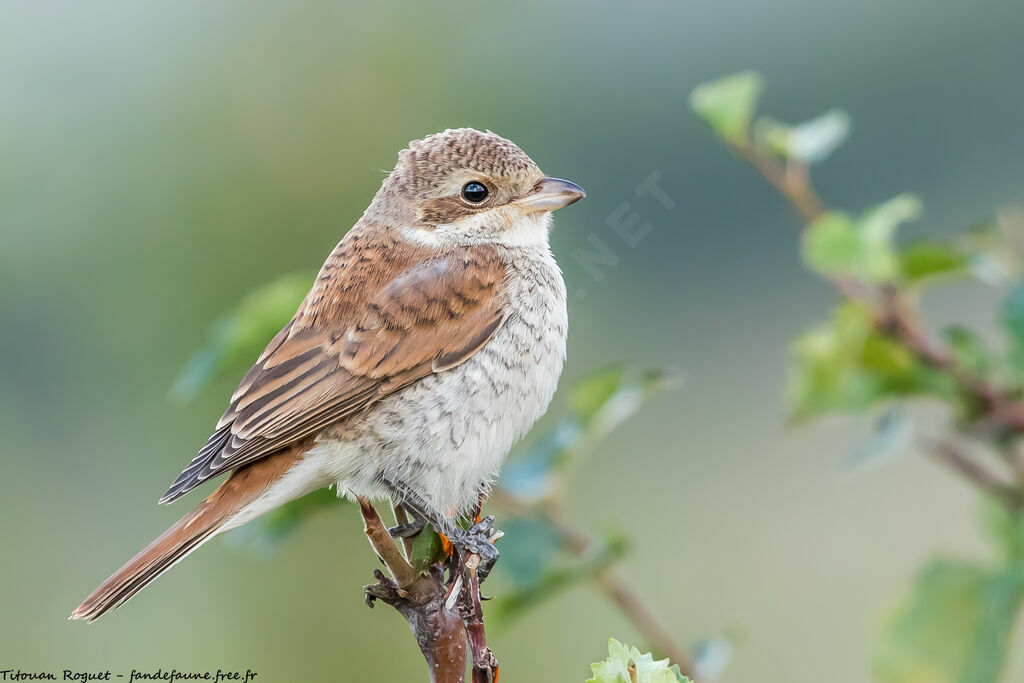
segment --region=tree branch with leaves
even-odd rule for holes
[[[985,496],[982,523],[995,544],[999,560],[986,565],[936,558],[923,569],[910,595],[890,616],[878,635],[873,665],[877,676],[888,683],[993,683],[998,680],[1024,594],[1024,517],[1024,467],[1019,450],[1024,424],[1024,285],[1021,281],[1024,226],[1019,210],[1006,210],[952,238],[931,238],[901,243],[896,236],[898,226],[921,215],[922,203],[906,193],[858,213],[831,209],[814,189],[809,168],[826,158],[846,140],[851,118],[838,109],[793,127],[755,113],[764,82],[757,73],[745,72],[698,86],[691,95],[691,106],[730,150],[749,163],[792,205],[804,222],[799,248],[806,268],[833,286],[841,299],[828,321],[801,335],[793,342],[787,396],[793,420],[798,423],[829,414],[863,416],[873,410],[883,410],[876,446],[863,451],[913,447],[946,466]],[[941,282],[972,277],[1007,290],[998,316],[1007,334],[1006,350],[997,354],[978,334],[964,326],[949,326],[934,334],[920,305],[923,294]],[[948,407],[948,421],[938,432],[913,436],[907,404],[924,398]]]

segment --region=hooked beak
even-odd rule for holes
[[[586,193],[580,186],[568,181],[551,177],[546,177],[536,186],[532,192],[524,197],[513,202],[517,206],[527,213],[540,212],[549,212],[568,206],[585,197]]]

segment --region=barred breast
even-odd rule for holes
[[[309,456],[323,460],[340,492],[380,498],[384,493],[378,484],[381,476],[409,487],[440,514],[449,515],[468,512],[476,504],[480,492],[490,485],[509,450],[546,410],[554,394],[565,357],[567,330],[566,292],[561,272],[547,246],[538,247],[505,247],[509,272],[507,283],[507,319],[486,346],[461,365],[426,378],[382,400],[371,409],[325,432]]]

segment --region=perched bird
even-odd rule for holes
[[[336,485],[339,495],[387,498],[409,509],[420,524],[431,522],[458,544],[460,531],[453,521],[473,510],[493,479],[509,449],[547,409],[563,366],[567,332],[566,289],[548,242],[552,211],[570,205],[586,195],[577,184],[546,176],[518,146],[494,133],[465,129],[448,130],[410,143],[358,222],[332,251],[294,317],[272,340],[239,385],[212,436],[159,501],[169,504],[212,477],[232,472],[220,487],[104,582],[70,616],[91,622],[124,602],[209,539],[316,489]]]

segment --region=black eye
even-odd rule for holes
[[[488,197],[488,188],[480,182],[472,181],[463,186],[461,193],[462,197],[468,202],[476,204],[483,202]]]

